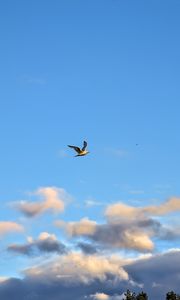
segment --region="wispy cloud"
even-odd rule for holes
[[[122,158],[127,157],[129,153],[128,152],[127,150],[119,148],[106,148],[105,151],[107,154],[112,155],[118,158]]]
[[[120,218],[118,217],[124,218],[128,217],[132,218],[143,217],[149,215],[154,216],[158,216],[167,214],[175,212],[180,210],[180,198],[177,198],[173,197],[161,204],[156,206],[139,207],[135,207],[124,204],[120,202],[112,205],[108,206],[105,213],[108,218],[111,219]]]
[[[104,203],[91,199],[86,199],[88,200],[84,200],[86,201],[84,202],[86,207],[101,206],[106,205]]]
[[[28,77],[30,78],[26,78],[26,82],[32,84],[44,85],[48,82],[47,81],[45,78],[35,77]]]
[[[63,158],[68,157],[68,155],[67,151],[64,150],[66,149],[60,149],[58,152],[58,156],[59,158]]]
[[[156,193],[162,194],[165,193],[170,192],[170,191],[172,188],[173,187],[169,184],[156,184],[153,186],[153,190],[154,189]]]
[[[23,83],[35,85],[46,85],[47,83],[47,78],[44,76],[35,76],[25,75],[20,77],[16,80],[20,83]]]
[[[134,195],[138,195],[143,194],[146,192],[144,190],[136,189],[132,189],[134,190],[129,190],[129,193]]]

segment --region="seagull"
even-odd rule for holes
[[[84,141],[82,149],[80,149],[80,148],[76,146],[68,145],[68,147],[72,148],[78,153],[75,157],[79,156],[83,156],[89,153],[90,152],[86,150],[87,144],[87,143],[88,142]]]

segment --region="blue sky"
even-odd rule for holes
[[[169,249],[175,248],[178,256],[179,236],[179,210],[180,192],[179,179],[180,151],[179,130],[180,90],[179,86],[180,72],[180,43],[179,38],[180,22],[179,17],[180,1],[144,1],[100,0],[85,1],[79,0],[55,1],[9,1],[1,3],[0,16],[1,38],[0,106],[1,166],[0,199],[1,203],[0,222],[14,222],[8,232],[2,234],[1,241],[1,270],[0,277],[8,276],[7,287],[13,277],[29,279],[29,273],[24,275],[23,270],[40,264],[42,260],[57,259],[53,251],[45,255],[41,251],[33,257],[7,250],[12,244],[25,245],[28,237],[32,236],[31,246],[38,249],[40,239],[53,240],[53,233],[64,245],[71,245],[71,252],[77,254],[75,238],[80,239],[98,247],[103,245],[107,258],[111,262],[110,256],[115,253],[123,256],[125,260],[129,257],[139,258],[145,252],[152,255],[152,261],[157,256],[169,255]],[[155,206],[156,212],[151,213],[138,210],[139,218],[156,226],[155,222],[159,222],[161,228],[158,234],[148,227],[146,237],[153,242],[154,248],[143,247],[137,250],[123,241],[121,245],[113,241],[110,249],[101,236],[102,231],[107,234],[116,229],[112,225],[114,214],[107,220],[106,211],[116,203],[123,203],[130,208]],[[24,208],[17,206],[23,200],[27,203],[45,203],[47,187],[57,192],[57,198],[65,204],[65,209],[54,214],[51,210],[41,211],[29,218]],[[93,294],[78,295],[76,299],[120,299],[126,286],[122,285],[121,291],[110,291],[101,285],[101,293],[107,294],[106,298],[98,294],[97,286],[92,288]],[[96,222],[96,234],[78,234],[74,231],[68,236],[67,232],[72,229],[69,222],[75,222],[73,226],[80,226],[83,218]],[[73,150],[68,148],[67,144],[82,145],[83,140],[87,140],[90,154],[84,157],[74,158]],[[142,225],[131,222],[137,215],[135,211],[128,221],[133,231],[135,226],[142,238]],[[151,295],[158,294],[159,300],[163,299],[161,290],[154,292],[153,287],[147,287],[142,277],[142,283]],[[54,224],[58,219],[64,222],[65,231]],[[168,205],[166,213],[159,212],[159,207]],[[125,224],[120,223],[118,229],[122,234]],[[171,226],[171,239],[165,230]],[[14,228],[15,224],[23,227],[23,231]],[[119,210],[118,222],[124,219]],[[35,290],[36,299],[43,298]],[[106,230],[101,228],[101,224],[107,224]],[[42,232],[47,232],[50,236],[41,236]],[[89,254],[85,253],[84,262]],[[44,188],[43,192],[38,192],[40,188]],[[98,259],[102,258],[98,251]],[[170,200],[176,198],[176,203]]]

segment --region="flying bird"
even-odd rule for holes
[[[79,154],[75,155],[75,157],[79,156],[83,156],[89,153],[90,152],[86,150],[87,144],[87,143],[88,142],[84,141],[82,149],[80,149],[80,148],[76,146],[68,145],[68,147],[72,148]]]

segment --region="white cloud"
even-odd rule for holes
[[[97,223],[94,221],[92,221],[87,218],[83,218],[78,222],[66,222],[68,223],[61,221],[56,221],[56,223],[55,223],[58,227],[63,228],[65,229],[69,236],[89,235],[91,235],[95,232]]]
[[[24,230],[23,226],[15,222],[7,221],[1,221],[0,224],[0,235],[2,235],[12,232],[22,232]]]
[[[70,282],[83,282],[84,284],[88,284],[93,281],[97,279],[103,281],[107,279],[107,275],[110,274],[115,276],[121,280],[128,280],[128,273],[124,270],[122,265],[126,262],[116,256],[107,257],[95,255],[85,255],[81,253],[72,252],[62,256],[50,263],[44,264],[43,266],[39,266],[28,269],[25,273],[29,276],[42,276],[47,278],[53,276],[51,277],[56,277],[62,280],[66,279],[68,275],[68,277]]]
[[[180,210],[180,198],[177,198],[173,197],[161,204],[156,206],[155,205],[151,206],[143,207],[135,207],[124,204],[120,202],[108,206],[105,212],[106,217],[111,220],[118,218],[144,218],[144,217],[149,215],[154,216],[159,216],[175,212]]]
[[[92,299],[97,300],[109,300],[110,299],[109,295],[108,295],[104,293],[97,293],[95,294],[90,296]]]
[[[24,214],[29,217],[33,217],[42,214],[47,211],[49,210],[55,213],[63,212],[65,207],[65,202],[68,198],[69,201],[70,196],[67,194],[65,190],[60,188],[54,187],[42,187],[35,191],[33,194],[38,196],[44,200],[32,201],[34,202],[26,201],[22,201],[15,203],[15,207]]]
[[[92,295],[90,295],[90,298],[96,300],[123,300],[125,296],[124,297],[124,293],[120,295],[116,295],[116,294],[111,296],[107,294],[103,293],[98,293],[98,292]]]
[[[144,221],[142,225],[135,222],[127,221],[123,223],[123,222],[116,224],[106,223],[108,224],[98,224],[94,221],[88,219],[88,218],[84,218],[77,222],[70,222],[56,221],[56,226],[64,229],[68,236],[76,238],[81,237],[87,238],[92,241],[96,242],[99,245],[109,247],[119,248],[134,249],[140,251],[152,251],[154,247],[154,244],[151,239],[152,231],[150,225],[145,223]]]

